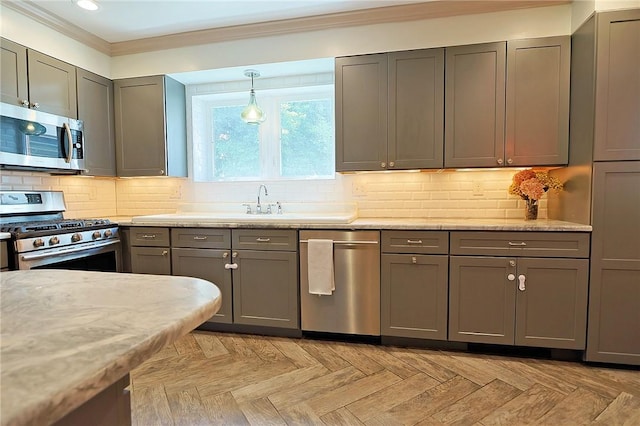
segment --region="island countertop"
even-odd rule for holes
[[[202,279],[183,277],[58,270],[5,271],[0,274],[1,306],[1,339],[0,348],[2,425],[45,425],[55,422],[121,378],[159,350],[195,328],[216,313],[221,303],[220,290],[214,285]]]

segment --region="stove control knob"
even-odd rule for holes
[[[101,235],[100,231],[95,231],[92,235],[93,240],[98,239],[102,236]]]
[[[106,229],[104,233],[104,237],[107,238],[111,237],[113,234],[111,230],[110,229]]]
[[[56,245],[60,243],[60,241],[58,237],[53,237],[49,239],[49,245],[51,246]]]
[[[33,241],[33,245],[35,248],[42,247],[46,244],[45,243],[43,239],[38,238]]]
[[[82,240],[82,235],[78,233],[71,235],[71,242],[77,242]]]

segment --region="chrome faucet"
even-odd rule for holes
[[[260,196],[262,188],[264,188],[264,195],[267,196],[268,196],[268,192],[266,186],[263,184],[261,184],[258,189],[257,200],[256,212],[257,214],[261,214],[262,212],[262,208],[260,198]]]

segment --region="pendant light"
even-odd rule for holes
[[[254,77],[256,78],[260,76],[260,74],[257,70],[249,69],[244,72],[244,75],[251,78],[251,87],[249,103],[244,109],[241,114],[241,117],[243,121],[249,124],[253,124],[258,125],[265,121],[266,115],[262,109],[258,106],[255,95],[254,86]]]

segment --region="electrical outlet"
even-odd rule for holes
[[[484,194],[483,185],[481,181],[475,181],[477,182],[473,182],[472,192],[473,196],[481,196]]]
[[[173,199],[181,199],[182,197],[182,195],[181,186],[177,186],[173,188],[170,194],[170,198]]]
[[[353,195],[364,195],[366,191],[365,186],[364,184],[360,183],[356,183],[354,182],[352,187],[352,191]]]

